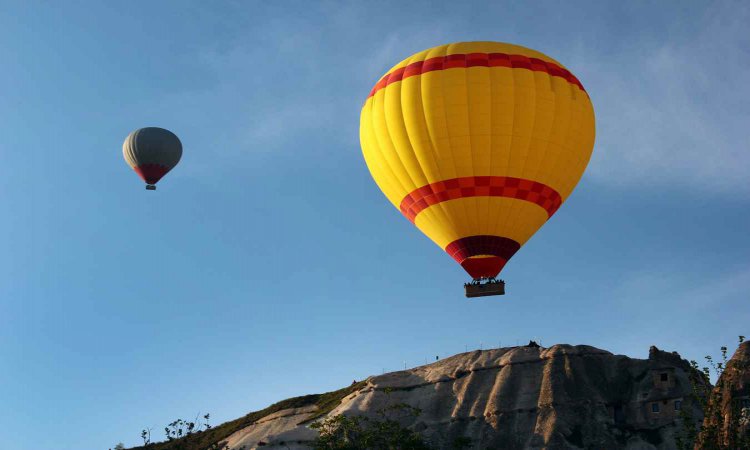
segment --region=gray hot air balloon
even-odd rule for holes
[[[168,130],[156,127],[148,127],[134,130],[128,135],[123,144],[123,156],[128,165],[147,183],[146,190],[156,190],[155,184],[167,173],[177,165],[182,155],[182,145],[178,137]]]

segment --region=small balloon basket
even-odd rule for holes
[[[469,298],[500,295],[505,295],[505,281],[492,278],[490,279],[476,279],[468,283],[464,284],[465,290],[465,296]]]
[[[146,186],[146,190],[156,190],[156,186],[155,185],[147,184]]]

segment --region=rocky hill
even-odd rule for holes
[[[308,426],[319,418],[338,414],[374,416],[385,407],[402,402],[421,409],[420,415],[406,418],[405,425],[418,432],[436,448],[449,448],[458,437],[470,438],[474,449],[674,449],[680,408],[689,408],[696,420],[701,418],[700,408],[688,399],[691,389],[688,374],[691,366],[677,354],[665,352],[652,347],[647,360],[630,358],[588,346],[555,345],[547,349],[531,345],[463,353],[428,365],[372,377],[335,393],[291,399],[222,426],[224,437],[212,433],[213,438],[223,440],[233,449],[307,449],[317,433]]]

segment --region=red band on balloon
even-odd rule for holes
[[[445,251],[459,263],[470,257],[482,255],[491,255],[508,260],[517,252],[520,247],[519,243],[512,239],[497,236],[487,235],[475,235],[457,239],[446,246]]]
[[[568,70],[556,64],[539,59],[522,55],[515,55],[500,53],[472,53],[468,54],[456,54],[437,57],[415,62],[386,74],[373,88],[367,98],[374,96],[380,90],[392,83],[411,77],[438,70],[444,70],[453,68],[484,67],[497,67],[520,68],[546,73],[551,76],[563,78],[570,83],[576,85],[581,91],[586,92],[580,81]]]
[[[487,235],[476,235],[462,238],[454,241],[446,246],[445,251],[452,257],[474,278],[493,277],[497,276],[507,262],[520,248],[520,244],[514,240],[503,237]],[[472,256],[493,255],[489,257],[472,258]]]
[[[164,175],[171,170],[165,166],[157,164],[143,164],[133,168],[136,173],[148,184],[154,184],[158,182]]]
[[[411,222],[415,221],[417,215],[425,209],[440,202],[462,198],[483,196],[512,198],[531,202],[543,208],[550,218],[558,210],[562,203],[562,197],[553,189],[547,185],[530,180],[511,177],[497,176],[477,176],[456,178],[433,183],[421,187],[413,191],[404,198],[400,205],[400,210]]]

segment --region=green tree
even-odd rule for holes
[[[319,432],[319,436],[313,443],[314,450],[430,450],[429,446],[419,434],[402,425],[401,420],[421,414],[421,410],[404,403],[398,403],[379,410],[377,419],[363,416],[355,416],[335,415],[315,423],[310,426]]]
[[[312,445],[315,450],[429,450],[430,448],[420,435],[404,427],[397,421],[391,419],[381,420],[358,416],[352,416],[336,415],[315,423],[311,427],[319,431],[319,435]]]

